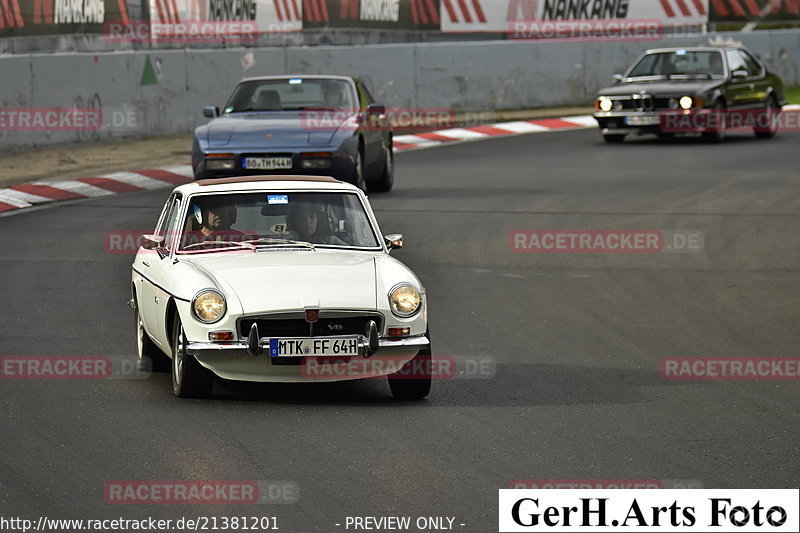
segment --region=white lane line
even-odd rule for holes
[[[63,181],[45,181],[32,183],[35,185],[43,185],[60,189],[89,197],[94,197],[105,196],[115,194],[114,192],[89,184],[78,181],[70,180]]]
[[[490,135],[463,128],[454,128],[450,129],[433,131],[434,134],[452,138],[456,140],[467,140],[489,138]]]
[[[0,202],[21,208],[27,207],[31,207],[32,204],[18,199],[17,197],[7,196],[6,193],[9,192],[15,192],[8,189],[0,189]]]
[[[172,185],[164,181],[158,180],[133,172],[116,172],[116,173],[101,175],[100,177],[115,180],[121,182],[143,189],[163,189]]]
[[[596,120],[593,116],[589,115],[583,115],[585,116],[580,116],[566,117],[559,120],[567,122],[574,123],[584,127],[596,127],[598,124]]]
[[[536,124],[532,124],[524,121],[515,121],[511,122],[501,123],[491,125],[491,127],[515,133],[529,133],[546,131],[550,131],[550,128]]]
[[[182,165],[179,165],[160,167],[157,169],[160,170],[183,176],[189,178],[194,178],[192,167],[190,164],[186,164]]]
[[[54,199],[42,196],[11,189],[2,189],[2,193],[4,197],[14,199],[27,205],[34,204],[52,202]]]

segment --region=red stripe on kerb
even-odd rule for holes
[[[576,128],[581,126],[575,123],[556,118],[551,119],[543,119],[533,120],[527,121],[528,123],[545,127],[552,129]]]
[[[148,169],[136,171],[136,173],[155,179],[177,185],[192,182],[191,178],[181,175],[157,169]]]
[[[8,204],[1,202],[0,203],[0,212],[4,212],[6,211],[18,209],[18,208],[19,207]]]
[[[89,177],[87,178],[82,178],[75,181],[77,181],[98,187],[103,189],[117,193],[122,193],[139,191],[144,189],[126,183],[107,178],[93,177]]]
[[[512,135],[512,132],[494,127],[489,125],[481,125],[483,126],[478,126],[467,128],[470,131],[481,133],[491,136],[503,136]]]
[[[25,193],[32,194],[55,200],[62,200],[79,198],[83,198],[87,197],[84,195],[44,185],[23,184],[10,187],[10,189],[16,190]]]

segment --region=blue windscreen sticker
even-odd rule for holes
[[[268,195],[268,204],[272,205],[273,204],[288,204],[288,195]]]

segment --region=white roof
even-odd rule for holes
[[[293,175],[289,176],[259,176],[228,178],[210,179],[197,181],[176,187],[173,191],[188,195],[222,192],[246,192],[296,190],[326,190],[346,192],[356,192],[360,190],[354,185],[336,180],[330,177],[318,176],[302,176]]]

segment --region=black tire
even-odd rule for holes
[[[397,372],[388,376],[388,382],[392,393],[395,398],[401,400],[418,400],[424,398],[430,393],[431,387],[431,367],[432,361],[431,348],[429,347],[419,352],[412,360],[408,362]],[[408,375],[414,375],[414,378],[409,378]]]
[[[766,129],[755,127],[754,132],[756,137],[762,139],[771,139],[777,134],[778,126],[778,117],[780,113],[780,110],[774,96],[770,94],[765,103],[765,107],[764,111],[759,119],[759,124],[763,120],[767,121],[768,126]]]
[[[214,377],[211,372],[200,365],[194,357],[186,353],[186,338],[179,315],[176,310],[173,325],[172,352],[172,376],[173,392],[177,397],[186,398],[205,398],[209,396],[213,385]]]
[[[723,114],[722,120],[720,121],[721,127],[715,130],[702,133],[702,138],[708,142],[717,143],[721,142],[725,139],[727,127],[727,121],[726,108],[725,103],[718,99],[715,102],[712,108],[714,112]]]
[[[367,189],[364,177],[363,158],[363,149],[360,144],[356,154],[354,165],[354,175],[351,183],[355,185],[358,188],[367,193]]]
[[[370,192],[388,192],[393,188],[395,170],[394,163],[394,155],[391,141],[386,154],[384,167],[380,176],[375,180],[367,182],[367,187]]]
[[[624,134],[606,134],[602,136],[606,143],[615,144],[623,143],[625,139],[626,135]]]
[[[135,303],[134,316],[134,324],[136,343],[137,367],[140,371],[165,372],[170,369],[170,360],[157,345],[153,342],[145,331],[139,311],[138,303]]]

